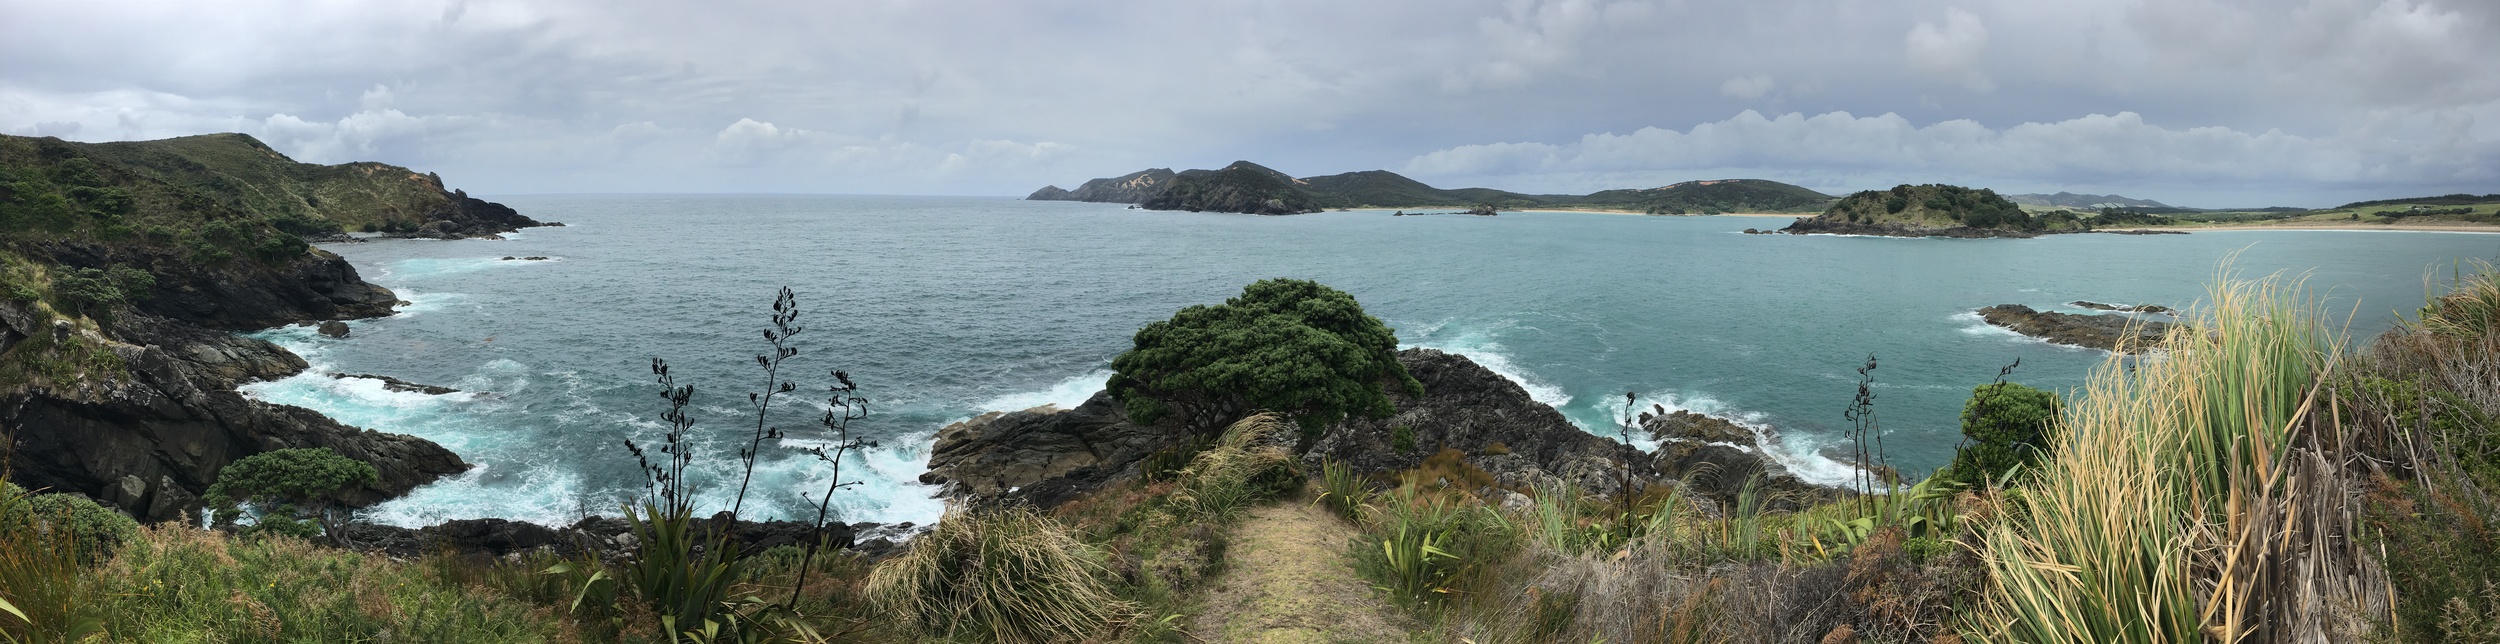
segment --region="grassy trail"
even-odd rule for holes
[[[1345,543],[1356,528],[1305,501],[1291,499],[1251,509],[1234,531],[1224,573],[1206,593],[1206,609],[1190,624],[1190,631],[1203,641],[1277,643],[1322,642],[1404,642],[1409,638],[1393,608],[1383,603],[1369,583],[1358,577],[1346,558]]]

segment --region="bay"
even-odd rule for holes
[[[1076,404],[1099,388],[1134,330],[1188,305],[1217,303],[1263,277],[1310,278],[1348,292],[1397,331],[1402,344],[1460,352],[1503,373],[1592,432],[1611,432],[1628,391],[1640,402],[1728,416],[1777,431],[1781,458],[1810,479],[1845,481],[1848,469],[1832,459],[1859,367],[1870,354],[1889,463],[1913,473],[1943,465],[1958,439],[1957,415],[1970,390],[2019,358],[2013,380],[2061,391],[2077,387],[2106,353],[2042,343],[1983,325],[1970,311],[2002,302],[2070,312],[2073,299],[2191,308],[2226,266],[2246,278],[2282,271],[2305,279],[2353,339],[2368,339],[2420,304],[2427,285],[2470,260],[2500,257],[2500,234],[2230,230],[2159,236],[2063,235],[2018,241],[1743,235],[1786,219],[1553,213],[1407,217],[1372,210],[1284,217],[1138,211],[1115,205],[991,198],[739,195],[498,197],[531,217],[568,223],[495,240],[391,240],[326,246],[411,303],[393,317],[350,322],[352,336],[334,340],[297,326],[258,333],[307,357],[312,372],[246,387],[249,396],[316,409],[353,425],[434,439],[480,467],[366,511],[369,520],[408,526],[487,516],[558,524],[614,510],[644,488],[622,440],[656,441],[661,401],[649,360],[667,358],[680,382],[697,386],[698,472],[707,511],[726,507],[738,450],[755,427],[745,394],[763,386],[754,362],[778,287],[795,289],[804,314],[789,372],[802,384],[770,420],[807,446],[829,370],[848,371],[873,401],[873,415],[853,427],[881,445],[846,465],[842,478],[865,482],[834,499],[845,521],[932,521],[943,509],[917,481],[934,430],[985,411]],[[830,472],[812,456],[766,448],[748,514],[809,517]],[[442,396],[386,391],[378,381],[329,376],[364,372],[465,390]]]

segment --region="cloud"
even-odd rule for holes
[[[1489,58],[1444,76],[1443,89],[1458,92],[1476,89],[1518,87],[1532,82],[1539,74],[1572,64],[1592,33],[1607,25],[1620,25],[1645,19],[1651,11],[1646,3],[1624,2],[1602,4],[1585,0],[1515,0],[1508,3],[1507,15],[1478,18],[1479,46],[1490,54]]]
[[[2272,130],[2248,132],[2225,127],[2170,128],[2149,123],[2137,113],[2095,114],[2053,122],[2029,122],[1998,129],[1960,118],[1919,126],[1895,113],[1861,117],[1845,112],[1767,116],[1749,109],[1731,118],[1679,130],[1648,127],[1626,134],[1591,134],[1566,144],[1502,143],[1458,146],[1413,157],[1404,170],[1423,177],[1545,176],[1554,178],[1652,176],[1681,177],[1698,170],[1753,170],[1792,175],[1864,177],[1869,182],[1991,181],[2036,184],[2046,182],[2095,185],[2180,186],[2207,182],[2346,185],[2376,183],[2432,187],[2485,184],[2500,180],[2500,141],[2469,141],[2448,147],[2443,154],[2425,154],[2422,144],[2392,144],[2365,136],[2310,138]]]
[[[1721,83],[1720,92],[1726,96],[1742,99],[1758,99],[1770,92],[1775,86],[1775,80],[1768,75],[1757,74],[1750,76],[1731,78]]]
[[[1988,48],[1988,31],[1978,16],[1962,9],[1947,9],[1943,27],[1922,20],[1909,31],[1904,40],[1906,62],[1911,68],[1934,77],[1953,81],[1974,92],[1989,92],[1995,87],[1981,67]]]

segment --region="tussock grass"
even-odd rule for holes
[[[1117,597],[1105,582],[1102,555],[1078,540],[1057,523],[1021,508],[952,513],[912,543],[908,551],[877,566],[870,574],[863,594],[891,616],[929,634],[946,638],[973,637],[1002,642],[1047,642],[1083,639],[1136,618],[1133,604]]]
[[[1995,582],[1965,627],[1980,640],[2026,642],[2177,642],[2214,637],[2229,641],[2327,641],[2361,636],[2385,609],[2387,582],[2376,558],[2354,546],[2357,495],[2344,473],[2338,425],[2320,391],[2340,349],[2299,281],[2278,276],[2248,281],[2226,273],[2218,278],[2204,316],[2172,330],[2158,358],[2135,361],[2116,355],[2096,370],[2061,422],[2053,455],[1995,519],[1986,521],[1978,548]]]

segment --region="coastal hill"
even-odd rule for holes
[[[247,456],[284,448],[324,447],[377,468],[377,480],[343,493],[341,500],[359,505],[381,501],[468,467],[448,449],[415,437],[362,430],[305,409],[247,399],[235,390],[242,383],[287,377],[306,369],[307,361],[267,341],[232,334],[278,326],[390,315],[399,298],[386,288],[364,282],[343,257],[307,245],[306,237],[334,237],[350,226],[446,238],[507,232],[539,223],[501,206],[443,190],[435,176],[374,162],[326,166],[296,163],[243,134],[224,134],[145,142],[92,144],[0,135],[0,425],[16,441],[8,463],[12,479],[28,488],[80,494],[147,521],[198,515],[201,499],[221,467]]]
[[[1301,213],[1330,208],[1461,208],[1486,204],[1501,209],[1543,208],[1624,210],[1654,214],[1712,214],[1746,212],[1817,212],[1832,203],[1832,197],[1799,186],[1758,179],[1690,181],[1656,188],[1608,190],[1586,195],[1528,194],[1485,188],[1440,189],[1384,169],[1298,178],[1242,160],[1219,170],[1192,170],[1175,174],[1165,169],[1152,169],[1117,177],[1090,180],[1074,192],[1047,185],[1026,199],[1138,204],[1147,209],[1295,214],[1281,211],[1302,208]],[[1255,169],[1248,172],[1225,174],[1237,168]]]
[[[2166,210],[2175,208],[2159,201],[2131,198],[2114,194],[2106,195],[2078,194],[2063,191],[2053,194],[2021,194],[2005,196],[2008,200],[2021,205],[2049,208],[2066,208],[2092,210],[2109,208]]]
[[[1153,168],[1117,177],[1092,179],[1073,191],[1061,189],[1056,186],[1046,186],[1030,195],[1026,200],[1057,200],[1114,203],[1140,203],[1169,187],[1176,174],[1168,168]]]
[[[439,238],[486,235],[540,224],[506,207],[467,196],[464,191],[447,190],[439,176],[381,163],[362,162],[328,165],[295,162],[247,134],[224,133],[145,141],[88,144],[64,142],[96,160],[109,162],[148,178],[185,189],[240,212],[269,221],[292,233],[318,237],[349,231],[394,233]]]
[[[1798,220],[1779,232],[1794,234],[1849,234],[1891,236],[2000,237],[2029,237],[2051,232],[2079,232],[2088,228],[2080,217],[2072,212],[2060,211],[2034,215],[1991,190],[1937,184],[1903,185],[1882,191],[1863,191],[1844,197],[1820,215]]]
[[[1144,209],[1155,210],[1213,211],[1268,215],[1302,214],[1321,211],[1320,199],[1305,188],[1305,183],[1283,173],[1246,161],[1237,161],[1218,170],[1190,170],[1182,172],[1168,182],[1169,186],[1137,203]]]

